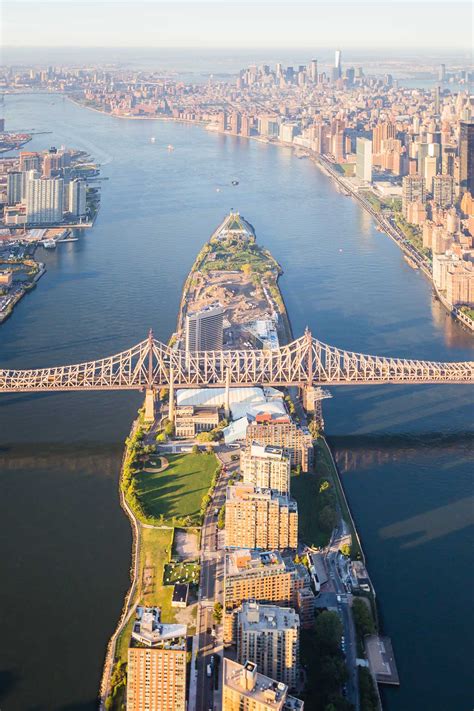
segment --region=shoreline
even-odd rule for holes
[[[122,480],[129,446],[125,445],[118,481],[120,504],[128,518],[132,529],[132,550],[130,566],[130,585],[125,596],[120,617],[107,645],[104,663],[99,690],[99,710],[105,711],[106,700],[110,697],[112,676],[116,661],[117,643],[135,609],[137,602],[136,595],[139,576],[140,544],[142,525],[128,505],[122,487]],[[359,534],[346,495],[335,457],[323,431],[318,438],[326,449],[330,460],[334,482],[344,503],[345,509],[339,505],[340,515],[338,524],[348,516],[348,524],[351,531],[351,540],[355,536],[361,559],[366,565],[366,559]],[[176,331],[171,335],[172,339],[179,334],[183,324],[183,317],[194,273],[202,267],[211,251],[206,248],[212,243],[214,232],[201,248],[183,284],[176,325]],[[293,336],[291,323],[283,296],[278,283],[283,270],[269,251],[260,245],[267,258],[275,262],[278,270],[275,277],[274,285],[278,291],[279,300],[275,302],[281,322],[280,327],[285,343],[289,342]],[[370,580],[372,592],[375,618],[378,624],[378,615],[375,590]],[[133,421],[129,436],[133,435],[139,424],[138,418]],[[374,684],[380,701],[380,694],[374,678]],[[382,709],[381,701],[378,708]]]
[[[290,143],[286,143],[279,140],[272,140],[259,136],[244,136],[227,131],[205,128],[213,125],[209,122],[190,119],[181,119],[172,117],[156,116],[129,116],[113,114],[100,109],[89,106],[67,95],[67,99],[76,105],[110,117],[128,120],[160,121],[181,123],[202,126],[210,133],[252,140],[269,145],[287,148],[301,152],[300,158],[306,157],[339,186],[350,193],[350,197],[354,198],[360,206],[374,218],[384,235],[388,236],[399,248],[403,255],[413,260],[420,270],[429,281],[433,290],[433,294],[440,302],[449,315],[469,330],[474,332],[474,321],[467,316],[457,307],[449,304],[439,292],[432,278],[432,272],[428,269],[422,256],[412,244],[410,249],[395,236],[396,230],[391,224],[387,224],[384,217],[362,201],[356,190],[349,184],[343,181],[344,175],[339,176],[335,174],[332,164],[320,154],[316,153],[308,148]],[[414,251],[418,259],[414,259]]]

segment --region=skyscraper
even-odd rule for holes
[[[310,64],[309,71],[310,76],[311,80],[314,84],[318,84],[318,63],[316,59],[312,59]]]
[[[452,206],[454,202],[454,178],[449,175],[436,175],[433,180],[433,199],[435,204],[439,207],[444,208],[448,208]]]
[[[342,74],[341,55],[341,51],[336,49],[335,54],[335,63],[334,67],[336,71],[337,77],[340,78]]]
[[[68,211],[76,217],[83,217],[86,212],[86,185],[84,181],[77,179],[70,181],[68,188]]]
[[[409,204],[420,201],[423,205],[426,201],[425,178],[417,174],[404,176],[402,183],[402,209],[404,217],[407,217]]]
[[[459,159],[460,167],[460,188],[461,194],[468,191],[474,196],[474,121],[462,121],[460,125]]]
[[[357,138],[356,145],[356,177],[366,182],[372,182],[372,141],[365,138]]]
[[[27,181],[26,186],[26,219],[27,223],[36,224],[47,224],[61,222],[63,218],[63,200],[64,182],[62,178],[55,178],[51,179],[43,178],[34,178]]]
[[[187,352],[206,350],[221,350],[223,345],[223,315],[224,311],[219,304],[215,304],[206,307],[200,311],[187,314],[185,326],[185,346]]]
[[[7,201],[8,205],[14,205],[20,202],[22,198],[22,190],[23,176],[21,172],[14,171],[7,174]]]

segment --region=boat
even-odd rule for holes
[[[231,181],[233,186],[235,186],[239,185],[239,181],[237,180],[233,180]]]
[[[405,254],[404,253],[404,258],[408,265],[415,270],[419,269],[418,265],[412,258]]]
[[[174,146],[170,144],[167,146],[167,150],[169,151],[173,151],[174,150]]]
[[[43,247],[47,249],[55,249],[57,245],[56,246],[56,241],[53,239],[47,239],[43,241]]]
[[[151,143],[155,143],[156,139],[155,137],[151,137],[150,140]]]

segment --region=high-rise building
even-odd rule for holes
[[[402,183],[402,210],[404,217],[407,217],[408,207],[409,204],[415,202],[420,202],[424,204],[426,201],[425,178],[417,174],[404,176]]]
[[[222,132],[226,130],[227,124],[227,113],[224,111],[220,111],[217,117],[218,125],[218,130]]]
[[[356,175],[359,179],[370,183],[372,180],[372,142],[368,139],[358,137],[356,143]]]
[[[250,136],[250,119],[247,115],[243,114],[241,120],[241,135],[246,137]]]
[[[456,305],[465,305],[470,307],[474,307],[474,276],[473,263],[462,260],[459,260],[449,265],[447,269],[446,280],[446,297],[449,303]]]
[[[448,208],[453,205],[455,196],[455,182],[453,177],[449,175],[436,175],[433,179],[433,202],[439,207],[444,208]]]
[[[296,605],[296,594],[298,589],[309,587],[309,575],[303,565],[294,564],[290,557],[283,557],[279,551],[268,551],[264,552],[247,549],[240,549],[226,553],[224,586],[225,610],[232,610],[238,607],[245,601],[249,599],[281,605]]]
[[[340,78],[342,74],[341,54],[341,50],[336,50],[335,53],[335,63],[334,67],[336,71],[337,77]]]
[[[241,123],[241,114],[237,111],[233,111],[230,117],[230,129],[232,133],[236,135],[240,133]]]
[[[7,174],[7,201],[8,205],[14,205],[18,203],[22,200],[23,194],[22,190],[23,180],[23,176],[21,172],[15,171]]]
[[[304,711],[304,702],[288,694],[288,688],[284,683],[276,681],[258,672],[256,664],[248,660],[242,665],[232,660],[224,658],[222,708],[226,711]]]
[[[86,213],[86,184],[83,180],[75,179],[68,184],[68,212],[77,217],[83,217]]]
[[[63,200],[64,182],[62,178],[32,178],[27,181],[26,186],[26,222],[32,224],[48,224],[61,222],[63,218]]]
[[[310,65],[309,70],[309,74],[312,82],[315,84],[319,83],[318,82],[318,63],[316,59],[312,59]]]
[[[291,466],[301,466],[302,472],[307,472],[312,465],[313,461],[313,441],[310,433],[291,422],[282,423],[280,422],[263,421],[260,417],[260,421],[251,423],[247,428],[246,437],[246,446],[249,447],[255,442],[263,445],[272,445],[282,447],[287,450],[290,457]]]
[[[137,610],[137,618],[133,624],[131,641],[128,654],[126,704],[127,711],[186,711],[186,625],[163,624],[160,619],[160,608],[139,608]]]
[[[436,156],[429,155],[425,158],[424,165],[424,174],[426,189],[428,193],[433,194],[433,181],[438,171],[438,160]]]
[[[287,495],[268,489],[260,489],[248,484],[238,483],[227,487],[225,507],[225,546],[231,548],[243,548],[267,550],[277,550],[296,549],[298,542],[298,514],[297,503]]]
[[[20,152],[19,167],[20,171],[40,170],[41,164],[41,159],[40,155],[36,152],[26,152]]]
[[[438,81],[443,82],[445,82],[446,78],[446,65],[443,63],[441,63],[438,72]]]
[[[244,483],[253,485],[260,488],[269,489],[282,493],[290,493],[290,457],[283,448],[269,445],[265,446],[253,443],[249,447],[242,451],[240,461],[240,467]]]
[[[285,684],[291,689],[296,688],[299,672],[299,641],[300,623],[299,616],[293,608],[259,603],[252,601],[245,601],[238,612],[236,621],[237,661],[243,664],[248,660],[254,662],[263,674]]]
[[[387,141],[388,139],[392,139],[396,138],[396,125],[388,121],[387,121],[376,124],[372,131],[372,135],[373,151],[374,155],[380,154],[382,149],[382,141]]]
[[[204,308],[200,311],[187,314],[185,324],[185,346],[187,352],[207,350],[221,350],[223,345],[223,317],[224,311],[220,304],[215,304]]]
[[[474,121],[462,121],[460,125],[459,158],[459,170],[460,188],[461,194],[467,191],[474,195]]]

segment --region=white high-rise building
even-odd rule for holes
[[[318,83],[318,63],[316,59],[312,59],[310,64],[309,71],[310,77],[312,82],[316,84]]]
[[[335,68],[338,78],[340,78],[342,74],[341,57],[341,51],[336,49],[335,54]]]
[[[253,485],[259,488],[274,490],[284,494],[290,492],[290,457],[283,448],[269,445],[261,445],[254,443],[242,452],[240,461],[243,478],[244,483]]]
[[[77,217],[83,217],[86,213],[86,185],[84,181],[77,179],[70,181],[68,188],[68,212]]]
[[[185,346],[187,352],[207,350],[221,350],[223,345],[223,315],[224,311],[220,304],[215,304],[204,308],[200,311],[187,314],[185,328]]]
[[[372,141],[365,138],[357,138],[356,145],[356,176],[363,181],[371,183],[372,179]]]
[[[26,219],[27,223],[38,224],[47,224],[61,222],[63,218],[63,200],[64,182],[62,178],[32,178],[27,181],[26,186]]]

